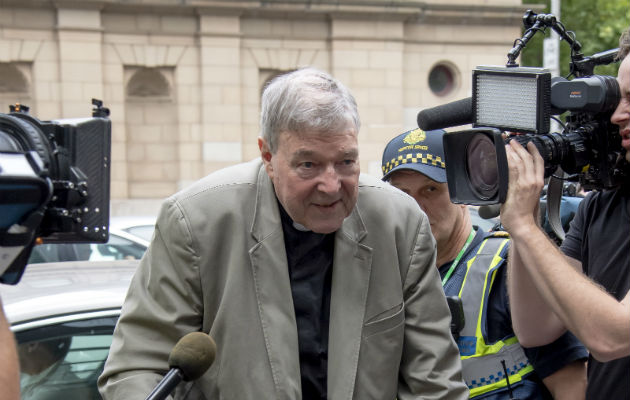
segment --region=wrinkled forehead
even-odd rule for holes
[[[311,112],[306,112],[301,115],[294,113],[283,127],[282,131],[287,131],[299,134],[307,134],[332,135],[350,130],[357,132],[358,128],[351,112],[347,110],[336,110],[328,112],[324,110],[308,110]]]

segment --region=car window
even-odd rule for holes
[[[129,240],[111,234],[108,242],[103,244],[90,244],[90,254],[88,259],[91,261],[114,260],[121,260],[125,259],[130,260],[137,259],[141,259],[146,249],[145,247]]]
[[[141,238],[147,241],[151,241],[154,230],[154,225],[137,225],[139,226],[134,226],[123,229],[125,231],[133,235]]]
[[[52,262],[71,261],[81,261],[85,260],[96,261],[111,260],[134,259],[141,259],[146,249],[146,247],[119,236],[110,234],[110,240],[106,243],[48,243],[35,246],[32,251],[28,261],[29,264]]]
[[[15,333],[20,361],[22,400],[35,399],[61,399],[65,400],[84,399],[100,399],[96,384],[97,378],[101,373],[111,345],[113,331],[118,317],[99,317],[90,319],[62,323],[35,328]]]

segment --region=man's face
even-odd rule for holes
[[[619,68],[617,78],[620,88],[621,96],[621,100],[611,118],[611,122],[619,126],[620,135],[622,140],[622,145],[625,150],[626,148],[626,159],[630,162],[630,56],[626,56]]]
[[[456,228],[460,226],[463,221],[465,209],[466,205],[458,205],[451,203],[449,195],[447,183],[439,183],[418,172],[410,170],[401,170],[393,173],[390,178],[390,183],[394,186],[413,197],[427,215],[430,223],[431,229],[437,243],[438,249],[443,248],[446,243],[450,240],[452,235]]]
[[[300,134],[283,131],[278,138],[276,154],[271,153],[265,140],[259,137],[259,146],[266,170],[274,185],[276,196],[293,221],[298,223],[317,233],[330,233],[339,229],[343,221],[352,211],[357,201],[359,173],[358,148],[357,133],[353,127],[343,131],[332,133],[309,132]]]

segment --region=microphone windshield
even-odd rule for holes
[[[473,123],[472,97],[467,98],[423,110],[418,113],[417,118],[418,126],[425,131],[440,129]]]
[[[216,345],[213,339],[207,334],[200,332],[192,332],[187,334],[179,340],[170,353],[168,361],[170,368],[179,368],[182,372],[184,376],[183,380],[186,381],[196,380],[203,375],[214,361],[216,354]]]
[[[497,217],[498,215],[499,217],[501,204],[495,204],[491,205],[483,205],[478,208],[478,215],[483,219],[491,219]]]

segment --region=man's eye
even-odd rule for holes
[[[351,167],[355,165],[356,163],[357,162],[353,159],[345,159],[340,162],[337,162],[337,165],[341,167]]]
[[[313,163],[308,161],[306,162],[301,163],[301,167],[309,169],[313,167]]]

